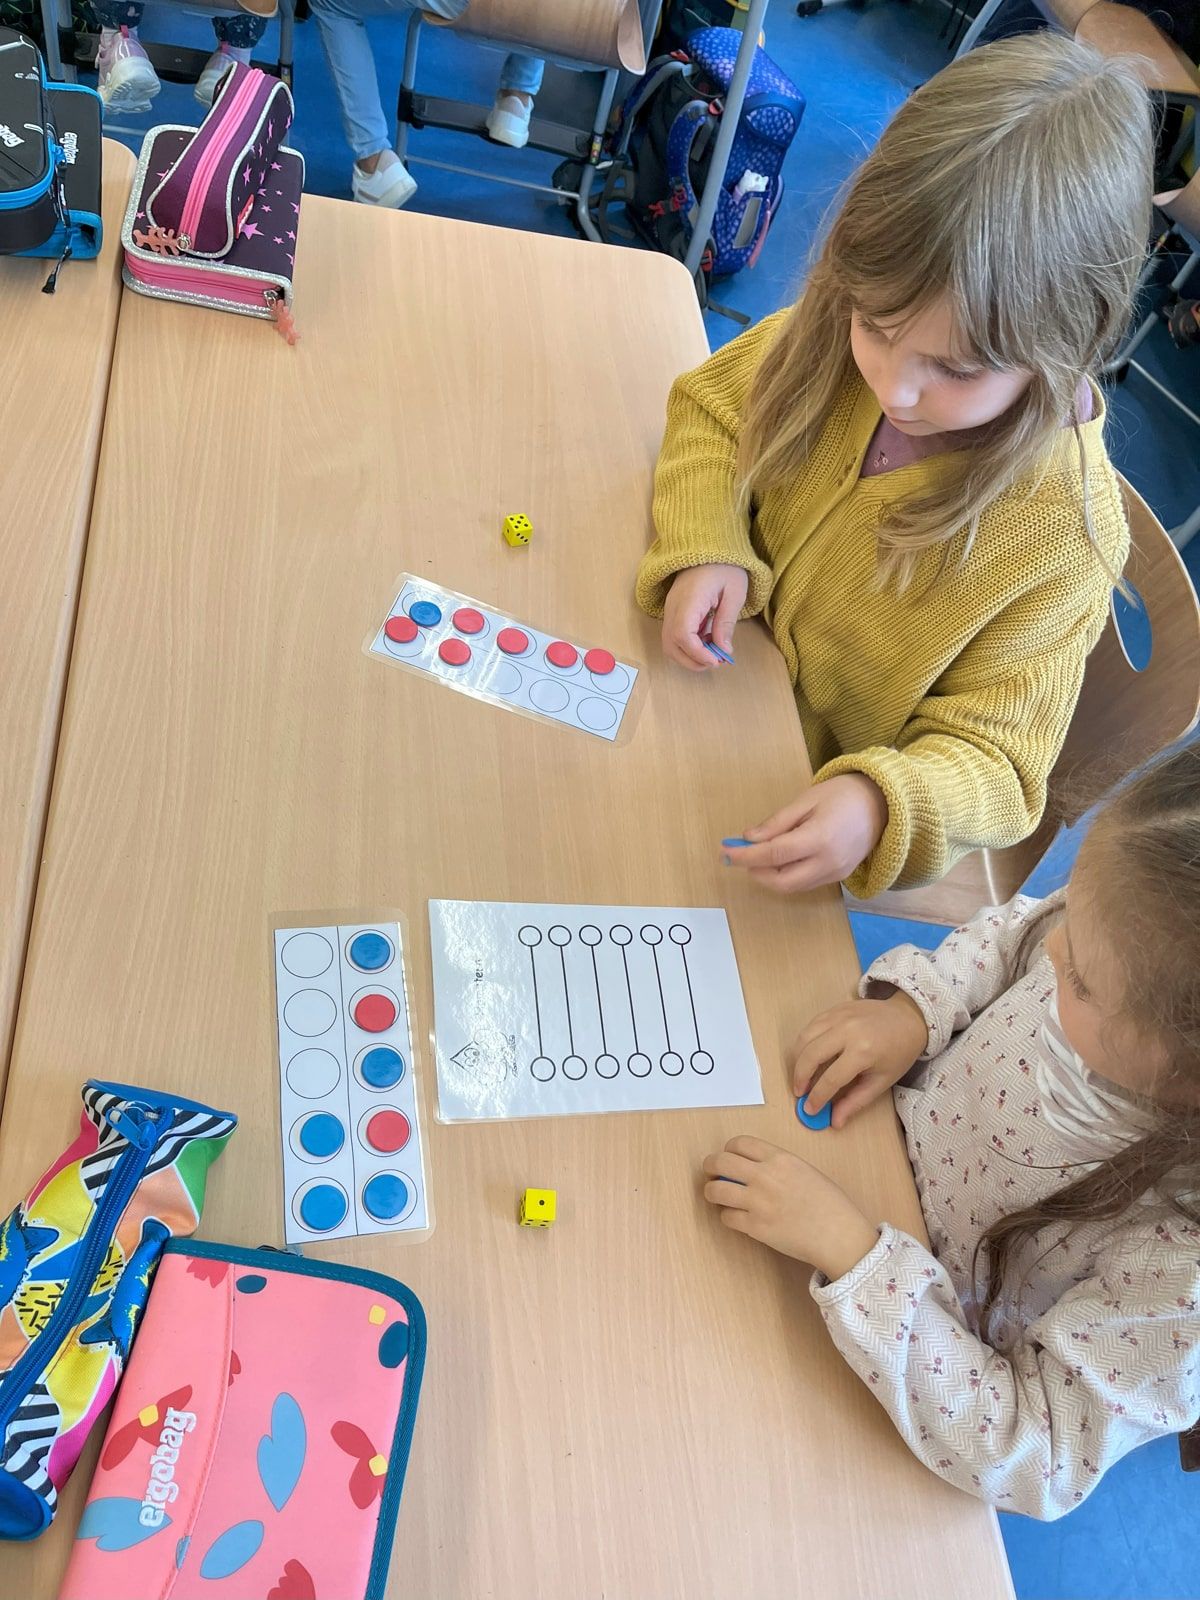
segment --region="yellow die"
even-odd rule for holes
[[[556,1219],[556,1191],[527,1188],[522,1195],[519,1213],[519,1221],[522,1226],[533,1227],[549,1227]]]
[[[505,517],[503,525],[503,537],[508,544],[513,547],[521,547],[528,544],[532,536],[533,528],[530,520],[525,514],[511,514]]]

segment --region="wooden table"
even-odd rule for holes
[[[695,297],[681,268],[656,256],[306,199],[297,272],[300,346],[290,351],[264,325],[126,297],[61,749],[0,1149],[0,1189],[13,1196],[70,1137],[85,1074],[156,1083],[239,1110],[243,1124],[212,1178],[202,1234],[251,1244],[282,1239],[271,923],[318,912],[405,914],[437,1228],[428,1240],[364,1239],[325,1247],[325,1254],[402,1275],[428,1309],[429,1358],[389,1593],[449,1600],[660,1600],[729,1595],[950,1599],[969,1572],[973,1600],[1011,1594],[993,1514],[919,1467],[825,1336],[800,1267],[728,1235],[697,1195],[700,1158],[738,1129],[792,1143],[843,1180],[875,1212],[917,1229],[920,1216],[892,1113],[881,1105],[845,1136],[806,1134],[795,1121],[781,1052],[814,1009],[850,993],[857,969],[845,916],[833,891],[782,905],[720,868],[714,842],[766,813],[805,780],[806,761],[783,664],[761,630],[740,632],[737,668],[699,680],[662,664],[654,627],[631,604],[632,569],[647,539],[649,486],[670,378],[706,353]],[[451,1126],[435,1122],[426,900],[433,897],[728,906],[769,1104],[748,1110]],[[361,643],[384,613],[404,569],[646,662],[649,690],[632,740],[616,747],[470,700],[366,657]],[[90,1454],[65,1499],[60,1526],[34,1549],[0,1550],[0,1594],[52,1594],[87,1480]],[[558,1189],[560,1220],[545,1234],[516,1226],[517,1194],[526,1184]],[[520,508],[535,521],[534,544],[514,552],[500,541],[501,515]]]
[[[3,330],[4,359],[0,390],[0,438],[3,442],[3,507],[0,516],[3,575],[0,585],[0,1035],[0,1091],[2,1095],[34,895],[77,604],[121,292],[119,234],[135,163],[126,148],[106,139],[103,152],[105,245],[98,261],[64,266],[53,297],[40,292],[54,262],[0,256],[0,326]]]

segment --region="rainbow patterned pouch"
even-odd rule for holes
[[[132,1360],[119,1392],[58,1600],[381,1600],[385,1590],[392,1540],[412,1437],[425,1354],[425,1320],[418,1299],[398,1280],[367,1270],[265,1248],[174,1241],[166,1248]]]
[[[110,1399],[121,1376],[163,1246],[171,1235],[192,1233],[200,1218],[208,1170],[236,1128],[236,1117],[159,1091],[91,1080],[83,1088],[80,1133],[0,1227],[0,1539],[29,1540],[43,1532],[54,1516],[58,1493],[74,1467],[92,1425]]]

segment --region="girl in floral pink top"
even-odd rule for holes
[[[729,1227],[817,1267],[811,1290],[837,1348],[879,1398],[914,1454],[945,1479],[1003,1509],[1053,1520],[1078,1505],[1114,1461],[1153,1437],[1189,1429],[1200,1416],[1200,747],[1192,746],[1158,763],[1112,798],[1090,829],[1066,894],[982,912],[930,954],[909,945],[887,953],[865,974],[860,998],[818,1016],[796,1042],[794,1088],[814,1113],[832,1099],[835,1130],[894,1084],[931,1246],[866,1216],[838,1186],[798,1157],[755,1138],[738,1137],[705,1161],[706,1194]]]

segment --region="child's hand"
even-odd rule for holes
[[[928,1045],[928,1027],[917,1004],[898,989],[886,999],[855,1000],[834,1007],[817,1016],[799,1036],[791,1052],[794,1094],[805,1101],[805,1110],[817,1114],[834,1096],[833,1127],[839,1128],[906,1075]]]
[[[746,869],[757,881],[780,893],[793,893],[835,883],[849,876],[877,845],[888,823],[887,801],[878,786],[863,774],[849,773],[812,786],[798,800],[744,833],[749,846],[723,851],[726,864]]]
[[[665,604],[662,634],[663,650],[667,658],[690,670],[704,670],[721,665],[720,661],[706,649],[702,641],[709,632],[710,615],[712,641],[727,654],[732,654],[733,629],[746,600],[749,578],[744,568],[734,565],[709,564],[680,571],[672,582]]]
[[[704,1198],[721,1208],[722,1223],[787,1255],[813,1264],[831,1280],[842,1277],[874,1247],[879,1232],[838,1185],[798,1157],[761,1139],[738,1135],[704,1161],[703,1170],[709,1180],[704,1187]]]

